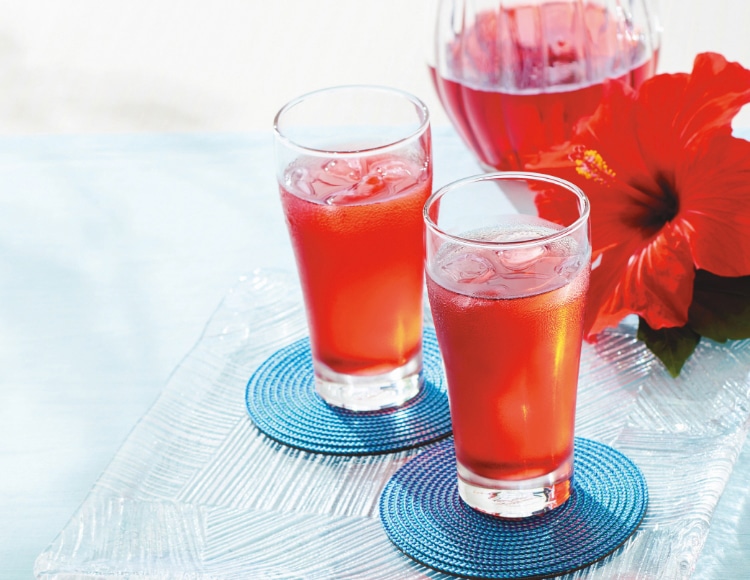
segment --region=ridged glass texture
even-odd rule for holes
[[[305,319],[295,278],[283,272],[258,271],[238,282],[212,317],[198,343],[177,368],[152,409],[142,418],[76,513],[35,563],[35,575],[44,579],[121,577],[198,579],[263,578],[305,579],[370,578],[401,580],[450,578],[410,561],[389,543],[378,517],[378,496],[389,477],[419,450],[371,457],[326,456],[288,449],[261,436],[248,417],[244,401],[245,385],[253,370],[275,350],[305,335]],[[634,336],[633,328],[625,325],[584,348],[576,434],[614,446],[633,460],[644,472],[651,497],[646,517],[636,534],[611,556],[566,578],[689,578],[708,533],[710,520],[745,438],[749,414],[750,341],[721,345],[703,340],[678,380],[672,379]]]

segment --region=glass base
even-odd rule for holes
[[[375,375],[351,375],[338,373],[316,361],[313,362],[315,374],[315,386],[317,392],[327,404],[354,411],[372,411],[401,406],[419,393],[423,382],[422,367],[422,351],[405,364],[387,373]]]
[[[503,518],[518,519],[546,513],[564,504],[570,496],[570,488],[573,471],[572,456],[563,465],[549,474],[528,480],[492,480],[473,474],[458,462],[458,489],[460,498],[471,507],[484,513]]]

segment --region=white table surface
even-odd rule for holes
[[[149,409],[170,373],[197,340],[204,325],[228,288],[242,275],[258,267],[294,268],[275,184],[270,131],[251,134],[9,137],[0,139],[0,473],[0,579],[31,578],[34,559],[58,534],[140,417]],[[694,578],[739,579],[750,575],[750,444],[740,457],[717,510]],[[477,166],[451,129],[441,128],[434,133],[435,186],[478,172]]]

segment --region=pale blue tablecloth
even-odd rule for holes
[[[0,139],[0,399],[0,578],[31,578],[34,559],[58,534],[135,424],[153,402],[170,373],[196,341],[209,315],[239,276],[258,267],[294,268],[275,188],[270,131],[258,134],[16,137]],[[738,579],[750,577],[750,446],[746,445],[717,510],[694,578]],[[435,186],[478,171],[478,167],[450,128],[435,130]]]

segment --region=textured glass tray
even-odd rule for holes
[[[174,372],[159,399],[137,425],[72,519],[36,561],[35,572],[39,578],[102,578],[132,575],[141,578],[298,578],[302,579],[357,578],[401,579],[450,578],[410,561],[389,543],[377,516],[378,496],[389,477],[420,450],[370,457],[323,456],[286,448],[263,437],[251,423],[244,405],[245,386],[251,373],[273,351],[305,335],[304,315],[295,278],[283,272],[259,271],[239,281],[213,315],[197,345]],[[744,441],[748,419],[750,341],[720,345],[704,340],[677,380],[672,379],[634,336],[633,328],[625,325],[584,348],[576,434],[608,444],[628,455],[644,472],[651,497],[646,517],[636,534],[611,556],[569,578],[687,578],[691,574],[708,532],[710,519]]]

